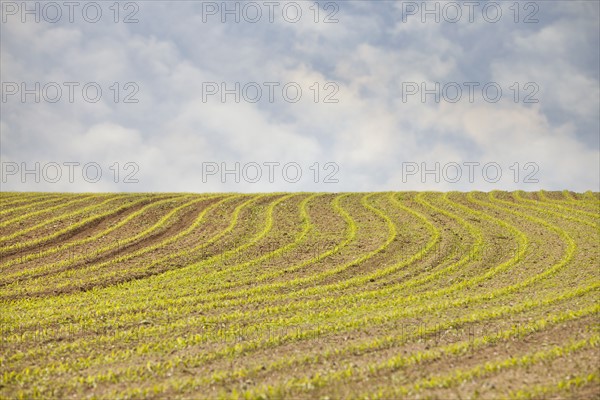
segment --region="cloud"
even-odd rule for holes
[[[140,2],[135,24],[114,23],[106,2],[102,20],[92,25],[79,17],[74,23],[22,22],[17,16],[2,24],[1,82],[25,83],[30,88],[50,82],[78,82],[75,101],[34,102],[30,93],[23,103],[19,92],[0,104],[0,154],[3,163],[98,162],[105,173],[98,183],[80,182],[55,184],[7,179],[2,190],[202,191],[350,191],[430,189],[434,190],[549,189],[599,190],[600,98],[598,63],[598,3],[572,1],[567,8],[550,2],[537,3],[536,24],[515,23],[513,10],[504,2],[502,20],[490,24],[477,8],[473,24],[464,17],[458,23],[422,21],[419,14],[403,20],[403,2],[376,4],[362,1],[338,2],[316,13],[313,3],[301,2],[302,18],[294,24],[281,15],[282,2],[271,23],[265,7],[258,22],[241,21],[221,23],[222,14],[206,14],[205,3],[189,2],[175,6],[161,2]],[[206,176],[206,163],[242,170],[249,163],[261,164],[264,177],[269,162],[279,162],[277,179],[254,182],[219,174]],[[480,175],[473,181],[449,182],[443,175],[453,165],[497,163],[502,169],[502,180],[491,182]],[[443,96],[437,103],[434,95],[402,97],[408,82],[428,89],[454,82],[463,88],[463,97],[454,104]],[[116,183],[110,167],[118,163],[122,177],[126,162],[137,163],[139,184]],[[495,103],[481,96],[481,87],[491,81],[502,87],[502,97]],[[93,103],[82,97],[81,88],[91,81],[102,88],[101,100]],[[303,178],[294,184],[281,173],[282,165],[300,165]],[[257,86],[263,91],[259,101],[249,101],[247,92],[234,94],[231,89]],[[538,183],[523,182],[527,162],[536,163]],[[287,83],[302,89],[298,101],[290,101],[282,91]],[[478,82],[474,102],[466,94],[465,82]],[[421,176],[422,169],[435,169],[439,162],[441,179],[435,180],[435,173]],[[325,184],[322,177],[334,170],[338,184]],[[420,172],[407,177],[406,166],[419,166]],[[269,100],[268,82],[276,82],[273,101]],[[207,83],[220,90],[207,97]],[[514,163],[519,163],[519,180],[514,180]],[[222,87],[231,92],[221,101]],[[526,94],[539,101],[524,103]],[[339,169],[324,170],[331,161]],[[323,23],[328,14],[334,23]],[[526,11],[521,3],[521,21]],[[450,3],[440,2],[441,11]]]

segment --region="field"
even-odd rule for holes
[[[361,398],[556,398],[591,399],[600,397],[600,193],[557,192],[456,192],[208,194],[104,194],[0,193],[0,398]]]

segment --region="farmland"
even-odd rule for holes
[[[108,194],[0,193],[0,398],[415,398],[598,398],[600,394],[600,196],[594,192],[459,192],[204,194]]]

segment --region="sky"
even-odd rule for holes
[[[175,1],[19,2],[1,0],[0,79],[2,86],[0,120],[1,191],[132,192],[213,192],[483,190],[600,190],[600,1],[455,1]]]

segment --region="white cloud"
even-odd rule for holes
[[[93,187],[86,183],[60,186],[60,190],[214,191],[351,190],[436,189],[440,190],[509,189],[598,189],[599,149],[591,145],[599,121],[600,95],[598,71],[598,3],[576,2],[565,8],[544,2],[537,24],[513,24],[511,13],[499,24],[486,23],[479,15],[475,24],[421,23],[418,17],[402,22],[398,3],[378,5],[361,1],[339,3],[338,24],[315,23],[308,3],[303,3],[303,19],[295,25],[284,21],[222,24],[218,18],[203,22],[199,4],[190,2],[174,7],[166,3],[142,3],[138,24],[88,23],[61,24],[8,22],[2,26],[1,68],[3,82],[97,81],[104,89],[102,100],[93,104],[84,101],[31,104],[21,104],[17,96],[1,104],[0,131],[2,161],[95,161],[107,168],[113,163],[138,162],[140,183],[131,187],[104,179]],[[201,182],[202,162],[251,162],[298,162],[303,166],[304,179],[296,185],[280,180],[256,184],[213,181]],[[506,178],[495,185],[480,179],[473,183],[402,182],[402,164],[408,162],[499,162]],[[450,103],[420,102],[418,95],[408,102],[402,101],[402,82],[456,82],[497,80],[506,92],[497,104],[483,101]],[[203,102],[202,93],[204,82],[248,83],[295,82],[304,90],[299,103],[287,102],[278,95],[276,101],[242,102],[220,102],[217,95]],[[538,162],[540,183],[534,186],[511,182],[508,166],[529,161]],[[310,181],[310,165],[338,162],[340,185],[324,185]],[[509,86],[515,81],[521,84],[535,82],[539,85],[538,104],[514,103]],[[118,81],[123,96],[123,83],[134,82],[139,86],[138,103],[115,103],[109,86]],[[58,185],[8,183],[3,190],[57,190]],[[336,82],[338,103],[323,103],[326,82]],[[311,88],[317,82],[321,101],[315,102]]]

